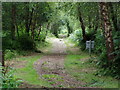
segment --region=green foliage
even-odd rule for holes
[[[100,52],[107,53],[105,52],[106,50],[105,43],[105,39],[103,33],[104,32],[101,32],[100,28],[95,35],[95,45],[94,52],[97,54],[102,53]]]
[[[40,42],[45,42],[47,31],[42,31],[40,34],[39,38]]]
[[[70,35],[70,39],[74,42],[77,42],[81,49],[81,50],[85,50],[86,46],[86,41],[83,40],[82,34],[82,30],[80,28],[79,30],[75,30],[73,34]],[[93,31],[90,31],[86,33],[87,40],[94,40],[93,32],[94,33]]]
[[[16,57],[18,53],[16,52],[18,51],[12,50],[12,51],[8,49],[6,50],[5,51],[5,60],[8,60],[9,58],[9,60]]]
[[[6,36],[2,38],[3,40],[3,44],[2,42],[3,48],[3,50],[7,49],[20,50],[31,50],[35,49],[35,44],[32,38],[31,37],[26,35],[27,34],[23,34],[20,36],[14,40],[13,41],[9,35],[6,35]]]
[[[95,42],[95,47],[93,51],[96,55],[99,55],[96,62],[95,61],[97,67],[98,66],[100,68],[96,74],[97,75],[103,75],[112,76],[116,78],[120,78],[119,73],[120,65],[119,67],[120,61],[119,63],[120,58],[119,55],[120,57],[119,44],[120,46],[119,37],[120,33],[118,32],[114,33],[116,32],[113,32],[114,42],[114,44],[115,52],[110,54],[115,54],[115,56],[114,60],[110,61],[107,59],[107,55],[105,43],[105,38],[102,31],[100,30],[102,29],[98,29],[96,33],[95,32],[90,30],[89,31],[88,30],[86,34],[87,40],[94,40]],[[76,30],[70,37],[71,40],[75,42],[76,42],[80,43],[78,45],[80,46],[81,50],[85,50],[86,45],[84,41],[83,42],[82,34],[81,30]]]
[[[103,34],[102,34],[99,32],[101,31],[97,32],[95,40],[95,47],[94,51],[98,56],[99,54],[99,58],[97,58],[98,60],[96,63],[96,65],[101,69],[97,72],[97,76],[98,74],[101,75],[105,75],[114,77],[118,79],[119,78],[120,78],[119,72],[120,66],[119,67],[120,61],[119,63],[120,58],[119,55],[120,57],[119,44],[120,46],[119,38],[119,34],[120,36],[119,32],[116,32],[116,34],[113,34],[114,40],[114,44],[115,52],[111,53],[112,54],[116,55],[115,56],[114,60],[109,61],[107,58],[107,54],[106,50],[105,41]]]
[[[16,77],[26,81],[28,84],[36,85],[48,87],[52,87],[51,86],[47,81],[43,80],[40,78],[39,77],[39,76],[34,68],[33,63],[34,65],[34,62],[38,60],[39,58],[40,60],[41,55],[37,55],[33,56],[29,56],[25,57],[17,58],[18,61],[26,61],[27,62],[25,66],[26,67],[16,69],[15,76],[16,74]]]
[[[14,69],[9,67],[9,71],[7,73],[3,74],[2,75],[2,88],[18,88],[18,87],[22,82],[22,80],[17,79],[14,74],[15,70]],[[1,70],[1,66],[0,68]]]
[[[20,49],[25,50],[34,50],[35,48],[35,43],[33,39],[29,36],[28,36],[25,34],[21,35],[18,39],[18,44],[20,45]]]
[[[118,32],[113,32],[115,33],[114,36],[114,45],[115,51],[113,53],[115,56],[114,60],[112,60],[114,61],[110,63],[112,63],[112,67],[110,68],[112,72],[112,76],[116,77],[114,78],[119,78],[120,80],[120,73],[119,75],[120,71],[120,60],[119,62],[120,58],[120,31],[116,31]]]
[[[85,27],[86,37],[87,40],[94,40],[95,42],[95,47],[93,51],[94,53],[98,55],[97,61],[96,64],[101,70],[97,73],[104,75],[110,75],[116,78],[120,78],[119,74],[120,72],[120,32],[115,30],[114,29],[113,34],[114,46],[115,52],[111,53],[116,55],[115,56],[114,60],[111,61],[113,62],[108,62],[106,52],[105,40],[103,31],[101,31],[100,27],[100,17],[98,3],[87,3],[89,2],[75,3],[67,2],[61,3],[57,2],[57,3],[44,2],[36,3],[32,3],[26,2],[28,3],[3,3],[3,9],[2,13],[3,19],[3,34],[6,33],[4,34],[2,39],[3,39],[2,47],[5,52],[5,59],[10,59],[15,57],[19,54],[26,55],[26,50],[32,50],[36,49],[36,45],[35,41],[41,41],[36,43],[40,43],[37,47],[44,49],[41,44],[44,44],[41,42],[45,42],[46,37],[50,26],[52,32],[57,38],[60,31],[63,34],[67,33],[71,34],[69,38],[80,46],[81,50],[85,50],[85,41],[83,41],[82,31],[80,28],[80,21],[78,18],[79,14],[78,13],[78,6],[80,7],[81,17],[83,19],[83,23]],[[120,9],[118,3],[113,3],[113,11],[115,15],[115,17],[117,17],[118,26],[120,26],[119,23],[120,14],[119,13]],[[115,23],[111,22],[112,30]],[[26,29],[29,29],[29,32],[25,35]],[[11,34],[14,34],[15,38],[13,40]],[[69,30],[65,32],[64,33],[61,29],[65,30]],[[15,29],[13,29],[12,25],[15,25]],[[98,25],[98,27],[96,31],[95,28],[97,25]],[[110,21],[112,21],[112,17],[110,17]],[[14,4],[15,8],[12,8]],[[94,80],[90,82],[94,83]],[[30,76],[33,76],[31,74],[29,77],[30,80]],[[15,19],[13,21],[12,17],[13,18]],[[97,83],[97,79],[96,81],[95,83]],[[33,79],[36,80],[36,79],[37,78]],[[108,64],[111,63],[113,64]]]
[[[14,48],[13,47],[12,43],[13,45],[13,40],[11,38],[9,34],[5,35],[2,37],[2,48],[3,50],[8,49]]]
[[[98,70],[94,63],[89,63],[89,59],[87,58],[91,58],[87,55],[89,54],[84,53],[86,54],[76,55],[67,55],[67,57],[65,59],[65,67],[67,72],[73,77],[77,80],[83,83],[85,83],[80,87],[91,87],[106,88],[117,88],[118,86],[118,80],[115,79],[111,77],[102,76],[101,74],[101,77],[99,73],[99,75],[95,75],[96,71],[98,71]],[[92,61],[94,60],[92,59],[91,59]]]
[[[70,36],[69,38],[73,41],[76,42],[76,41],[79,42],[79,39],[83,38],[81,37],[82,33],[81,30],[75,30]]]

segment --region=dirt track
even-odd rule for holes
[[[65,70],[64,65],[64,60],[66,56],[67,52],[66,54],[66,46],[63,40],[64,39],[54,39],[52,40],[51,41],[53,46],[52,47],[51,54],[43,56],[42,58],[34,63],[34,66],[37,72],[40,76],[40,78],[44,78],[41,76],[46,75],[51,75],[49,74],[53,75],[51,74],[57,75],[63,78],[63,80],[61,81],[57,81],[53,79],[51,80],[54,81],[55,81],[55,83],[51,85],[54,87],[58,87],[56,86],[61,85],[65,87],[80,87],[81,83],[77,81],[68,74],[67,73]]]

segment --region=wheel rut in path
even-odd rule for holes
[[[46,79],[42,77],[45,75],[56,75],[54,76],[58,75],[56,76],[61,77],[61,80],[57,80],[54,78],[52,78],[46,81],[51,82],[55,82],[51,84],[53,87],[59,87],[61,85],[63,87],[80,87],[81,83],[76,80],[67,73],[64,67],[64,60],[66,56],[67,52],[66,54],[66,46],[63,40],[61,39],[54,39],[52,40],[51,41],[53,46],[52,47],[51,54],[47,55],[45,55],[39,60],[34,63],[34,66],[41,79],[47,80]]]

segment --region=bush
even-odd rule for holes
[[[96,47],[95,45],[95,51],[94,52],[98,55],[99,55],[98,61],[97,61],[96,65],[100,67],[99,72],[98,70],[97,74],[102,75],[106,75],[114,77],[118,79],[120,78],[120,74],[119,76],[120,70],[120,65],[119,67],[120,63],[120,60],[119,62],[120,58],[120,48],[119,47],[120,43],[119,40],[120,42],[119,38],[120,36],[118,35],[120,35],[118,31],[115,35],[115,32],[112,33],[114,33],[113,36],[114,44],[115,52],[111,53],[112,54],[116,55],[115,56],[114,60],[109,61],[107,58],[107,55],[105,43],[105,39],[103,35],[104,34],[102,34],[99,32],[97,32],[95,40]]]
[[[17,56],[18,55],[17,51],[13,50],[11,50],[7,49],[6,51],[5,49],[5,60],[11,59]]]
[[[25,50],[34,50],[36,46],[34,40],[29,36],[25,34],[21,35],[18,39],[18,42],[20,46],[20,49]]]
[[[70,35],[69,39],[74,42],[77,43],[78,47],[79,45],[81,50],[85,50],[85,45],[86,47],[84,40],[83,42],[82,34],[82,30],[76,30],[73,32],[74,33]]]
[[[106,52],[105,40],[104,36],[100,30],[95,34],[95,46],[94,51],[96,54],[100,54],[102,52],[106,53],[105,50]]]
[[[14,40],[11,39],[11,36],[8,35],[7,37],[7,35],[1,39],[3,39],[2,42],[3,40],[2,47],[3,45],[3,50],[9,49],[10,50],[31,50],[35,49],[36,46],[34,40],[29,36],[25,34],[23,34]]]
[[[18,80],[14,75],[14,71],[16,71],[12,68],[11,69],[10,67],[8,72],[4,74],[2,72],[1,76],[2,80],[1,78],[2,82],[1,81],[2,84],[2,88],[18,88],[18,87],[22,82],[22,80]],[[2,71],[2,67],[0,67],[0,71]]]

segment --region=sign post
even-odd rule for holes
[[[94,47],[94,41],[93,41],[89,40],[91,41],[86,41],[86,49],[89,49],[89,55],[91,55],[91,51]]]

